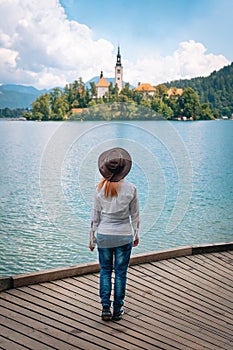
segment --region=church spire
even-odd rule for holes
[[[118,44],[118,48],[117,59],[116,66],[121,66],[121,59],[120,48]]]
[[[122,91],[123,85],[123,67],[121,63],[121,59],[120,48],[118,44],[117,61],[116,59],[115,74],[115,85],[117,85],[120,93],[121,89]]]

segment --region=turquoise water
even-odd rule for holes
[[[94,186],[100,179],[97,167],[97,157],[104,149],[116,146],[126,147],[133,157],[133,167],[128,177],[138,188],[141,212],[141,236],[140,245],[134,249],[134,254],[180,246],[195,244],[233,241],[233,121],[173,122],[121,122],[109,123],[87,122],[59,123],[45,122],[16,122],[0,121],[0,276],[5,276],[72,265],[97,260],[97,252],[91,253],[87,247],[89,223]]]

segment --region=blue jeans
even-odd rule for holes
[[[122,246],[111,248],[98,248],[99,255],[100,271],[100,295],[102,306],[111,306],[111,299],[110,301],[112,286],[112,273],[113,267],[115,272],[114,291],[114,298],[113,307],[116,312],[124,305],[124,300],[126,288],[127,274],[132,247],[132,242]]]

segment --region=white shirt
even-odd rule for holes
[[[106,198],[104,195],[104,187],[99,192],[97,187],[96,189],[94,198],[94,202],[92,218],[92,233],[96,232],[103,235],[125,235],[123,236],[132,235],[138,235],[139,223],[139,205],[136,187],[125,179],[120,180],[120,189],[117,196],[110,198],[111,197]]]

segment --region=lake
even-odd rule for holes
[[[137,186],[140,201],[141,219],[140,245],[132,251],[135,254],[181,246],[219,242],[233,241],[233,121],[170,122],[166,121],[104,122],[29,122],[1,120],[0,125],[0,262],[0,276],[4,276],[49,269],[89,262],[97,261],[97,251],[90,252],[87,246],[94,188],[100,179],[97,164],[98,155],[106,149],[117,146],[126,148],[132,156],[133,166],[127,178]]]

